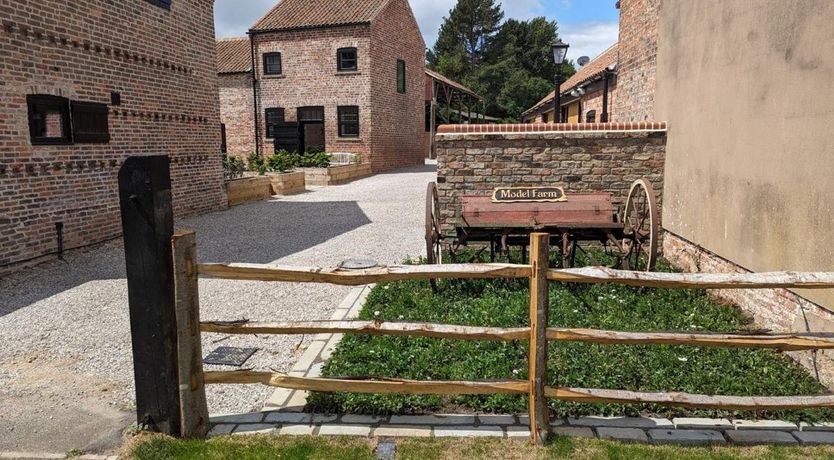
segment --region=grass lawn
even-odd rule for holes
[[[721,447],[686,448],[673,446],[649,446],[583,439],[556,438],[547,447],[537,448],[526,442],[489,439],[415,439],[397,440],[397,460],[480,459],[486,460],[541,459],[565,459],[576,460],[621,459],[732,460],[736,459],[787,460],[834,459],[834,446],[800,448],[760,447],[747,448]],[[371,439],[258,436],[217,438],[209,441],[180,441],[162,437],[143,437],[131,446],[127,457],[139,460],[198,459],[228,459],[337,460],[375,460],[376,441]]]
[[[669,346],[639,346],[550,343],[548,385],[643,391],[680,391],[705,394],[752,396],[816,395],[827,392],[808,372],[777,351]],[[645,289],[610,285],[566,285],[550,283],[550,326],[555,327],[576,327],[630,331],[697,331],[728,332],[749,330],[749,322],[737,309],[715,302],[702,290]],[[432,380],[527,379],[527,342],[496,342],[411,338],[346,336],[323,370],[325,376],[336,377],[367,376]],[[440,281],[441,293],[433,293],[427,282],[401,282],[377,286],[371,293],[360,317],[365,320],[405,321],[503,327],[522,327],[528,325],[528,288],[526,280]],[[314,393],[308,400],[311,411],[334,413],[389,414],[452,412],[526,413],[526,395],[459,396],[455,397],[394,395],[330,394]],[[747,418],[781,418],[796,421],[834,420],[834,410],[817,410],[747,413],[662,407],[653,405],[595,405],[550,401],[555,416],[603,415],[608,416],[656,415],[665,417],[692,416]]]

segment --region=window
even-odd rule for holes
[[[402,60],[397,60],[397,91],[400,93],[406,93],[406,63]]]
[[[171,7],[172,0],[146,0],[155,5],[166,9],[170,9]]]
[[[358,69],[357,48],[342,48],[337,51],[337,71],[357,71]]]
[[[29,95],[27,99],[31,143],[35,145],[64,144],[71,144],[72,140],[70,122],[69,103],[68,99],[62,97],[45,95]]]
[[[221,123],[220,128],[221,126],[221,153],[226,154],[227,152],[227,146],[226,129],[226,125]]]
[[[302,107],[298,108],[297,113],[297,118],[299,122],[324,122],[324,107],[318,106],[312,106],[310,107]]]
[[[267,108],[265,112],[266,138],[275,138],[275,129],[277,125],[285,121],[285,110],[282,108]]]
[[[356,106],[340,106],[338,109],[339,133],[339,137],[359,137],[360,133],[359,120],[359,108]]]
[[[596,121],[596,112],[595,110],[591,110],[586,113],[586,122],[589,123],[595,123]]]
[[[109,109],[106,104],[102,104],[83,102],[72,102],[72,125],[74,142],[79,143],[108,143],[110,140],[109,125],[108,121]]]
[[[264,75],[282,75],[282,60],[281,53],[267,53],[263,55],[264,65]]]

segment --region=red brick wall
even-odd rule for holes
[[[620,21],[618,87],[614,113],[616,118],[612,121],[621,122],[655,120],[655,107],[654,98],[656,87],[658,37],[661,0],[620,0]]]
[[[258,97],[259,129],[261,135],[261,154],[273,153],[273,140],[265,137],[264,112],[265,108],[285,108],[286,121],[297,121],[297,108],[308,106],[323,106],[325,110],[325,128],[326,150],[331,153],[345,152],[362,154],[365,158],[371,153],[371,105],[370,90],[371,82],[370,26],[349,26],[320,29],[267,33],[255,35],[257,77],[259,81]],[[360,138],[338,138],[337,106],[359,106],[360,118]],[[355,46],[358,50],[358,72],[337,73],[337,49]],[[282,52],[282,76],[263,76],[263,53]]]
[[[253,95],[251,73],[239,73],[237,74],[219,74],[219,86],[221,123],[225,124],[226,131],[227,155],[247,158],[255,149]]]
[[[212,0],[175,0],[169,11],[142,0],[113,2],[108,0],[20,0],[0,3],[0,169],[0,273],[56,251],[55,222],[64,222],[65,248],[80,247],[118,236],[121,230],[116,178],[120,165],[131,155],[170,154],[176,216],[224,208],[226,204],[219,151],[220,141]],[[110,104],[111,90],[121,93],[122,106],[111,106],[109,118],[111,141],[107,144],[80,144],[65,146],[32,146],[29,140],[26,96],[30,94],[53,94],[75,100]]]
[[[372,87],[373,115],[371,164],[375,172],[411,165],[422,164],[427,155],[429,138],[425,131],[425,44],[407,0],[392,0],[372,25],[371,38],[373,67],[371,79]],[[397,60],[406,61],[406,92],[402,94],[397,92]]]

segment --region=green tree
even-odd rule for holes
[[[465,80],[473,75],[480,66],[499,30],[504,16],[500,6],[493,0],[459,0],[441,26],[435,46],[428,56],[430,66],[452,79]]]

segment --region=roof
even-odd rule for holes
[[[615,43],[600,55],[578,70],[574,75],[561,85],[561,89],[562,95],[569,93],[577,87],[596,80],[600,78],[607,69],[614,69],[617,65],[619,56],[618,49],[618,43]],[[555,91],[552,91],[534,106],[526,111],[523,115],[533,112],[552,102],[555,96]]]
[[[483,99],[479,95],[467,87],[462,84],[450,79],[447,77],[435,71],[433,71],[427,68],[426,71],[427,76],[435,80],[460,91],[464,93],[472,96],[479,99]]]
[[[313,28],[344,25],[369,24],[391,0],[280,0],[280,2],[252,27],[252,31],[260,31]]]
[[[251,55],[250,42],[248,38],[232,38],[230,39],[218,39],[216,42],[216,52],[217,70],[218,74],[245,73],[251,71]]]

